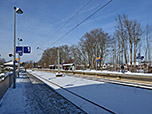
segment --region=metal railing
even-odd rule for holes
[[[11,87],[13,80],[13,74],[11,73],[4,73],[6,74],[1,74],[0,77],[0,101],[4,95],[9,87]]]

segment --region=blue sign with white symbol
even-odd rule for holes
[[[16,53],[20,53],[24,51],[23,50],[22,46],[16,46]]]
[[[100,62],[100,58],[101,57],[97,56],[96,61],[98,64]]]
[[[24,53],[30,53],[31,51],[31,47],[27,46],[25,46],[24,49]]]
[[[22,47],[24,46],[16,46],[16,53],[19,53],[20,56],[24,55],[22,54],[25,53],[31,53],[31,47],[27,46]]]
[[[23,54],[23,52],[19,52],[19,55],[22,56]]]
[[[136,58],[136,59],[140,59],[143,60],[144,58],[144,56],[141,56],[139,52],[138,55]]]
[[[100,61],[100,59],[98,59],[95,61],[99,63]]]

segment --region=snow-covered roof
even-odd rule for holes
[[[4,66],[13,66],[13,61],[5,63],[4,62]],[[15,63],[15,65],[18,65],[18,63]]]
[[[63,66],[70,66],[74,65],[74,63],[71,63],[67,64],[63,64]]]

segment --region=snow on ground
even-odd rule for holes
[[[31,78],[27,77],[26,73],[23,73],[19,76],[21,77],[17,77],[16,84],[16,89],[10,88],[8,90],[0,102],[0,114],[79,114],[84,114],[85,112],[81,110],[70,102],[65,99],[60,95],[52,89],[51,89],[43,83],[38,80],[34,77],[30,76],[30,77]]]
[[[27,71],[29,72],[43,81],[53,88],[62,95],[87,112],[92,114],[97,113],[101,114],[101,110],[103,113],[107,113],[95,106],[90,104],[82,99],[70,94],[63,89],[52,84],[46,81],[41,78],[42,77],[67,89],[73,92],[98,104],[116,113],[123,114],[148,114],[152,113],[152,107],[151,109],[152,103],[152,98],[151,100],[152,94],[152,90],[149,90],[131,87],[118,85],[102,82],[73,77],[68,76],[64,75],[63,77],[56,77],[54,73],[52,73],[41,71]]]
[[[84,72],[89,72],[102,73],[116,74],[123,74],[132,75],[145,76],[152,76],[152,73],[136,73],[130,72],[128,71],[124,73],[115,71],[101,70],[103,71],[97,70],[77,70],[75,71]]]
[[[152,76],[152,73],[143,73],[143,71],[138,73],[128,71],[124,73],[123,74],[120,70],[120,72],[116,71],[112,71],[104,70],[100,71],[102,70],[75,70],[73,71],[80,72],[87,72],[98,73],[102,73],[115,74],[122,74],[131,75],[144,76]],[[48,70],[48,71],[51,69],[41,69],[44,70]],[[54,69],[57,71],[58,71],[58,69]],[[64,69],[63,71],[65,71]],[[62,71],[62,70],[61,69],[61,71]],[[70,71],[71,71],[71,70],[70,69]]]

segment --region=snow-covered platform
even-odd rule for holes
[[[50,89],[47,85],[40,81],[36,78],[25,73],[21,73],[20,76],[21,77],[17,77],[16,82],[16,87],[14,90],[13,87],[9,88],[8,90],[3,97],[0,102],[0,114],[76,114],[80,113],[81,114],[85,114],[85,112],[77,107],[75,105],[68,101],[52,89]]]
[[[55,77],[57,76],[53,73],[41,71],[27,71],[36,77],[44,82],[51,87],[56,91],[69,100],[85,111],[90,114],[112,113],[123,114],[147,114],[152,113],[152,107],[151,109],[152,103],[152,98],[151,100],[152,94],[152,90],[138,88],[127,86],[118,85],[109,83],[96,81],[70,76],[65,75],[61,77]]]

